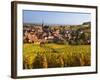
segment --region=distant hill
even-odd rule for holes
[[[65,27],[70,26],[75,26],[76,28],[76,26],[80,27],[82,25],[87,26],[85,25],[90,26],[91,24],[91,22],[84,22],[83,24],[75,25],[63,24],[64,25],[60,24],[48,24],[36,23],[23,23],[23,26],[36,26],[34,25],[42,26],[40,25],[49,26],[63,26],[61,27],[65,26],[63,27],[67,26]]]

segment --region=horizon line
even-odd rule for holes
[[[41,23],[34,23],[28,22],[30,23],[26,22],[28,23],[24,22],[23,24],[39,24],[43,25],[41,24],[48,25],[83,25],[81,24],[86,23],[84,22],[79,24],[55,24],[43,23],[45,22]],[[91,24],[91,21],[86,21],[86,22],[90,22]]]

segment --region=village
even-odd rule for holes
[[[82,44],[86,45],[91,43],[91,37],[90,33],[91,35],[90,31],[91,33],[90,29],[91,23],[89,22],[85,22],[81,25],[46,25],[42,23],[43,24],[24,24],[23,29],[23,42],[26,43],[35,43],[33,44],[38,43],[41,45],[39,46],[44,46],[45,43],[51,43],[64,44],[68,43],[70,46],[70,44],[73,45],[77,45]]]

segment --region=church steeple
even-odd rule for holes
[[[42,27],[44,27],[44,21],[42,19]]]

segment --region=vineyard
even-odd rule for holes
[[[50,43],[46,43],[42,48],[39,43],[24,43],[23,46],[23,69],[29,69],[44,68],[49,68],[64,67],[69,67],[84,66],[90,66],[91,64],[91,50],[90,45],[74,45],[62,44]]]
[[[90,66],[91,64],[91,22],[84,22],[83,24],[79,25],[44,25],[30,24],[30,26],[26,24],[24,24],[23,35],[23,69],[28,69],[45,68],[51,68],[64,67],[68,67],[85,66]]]

